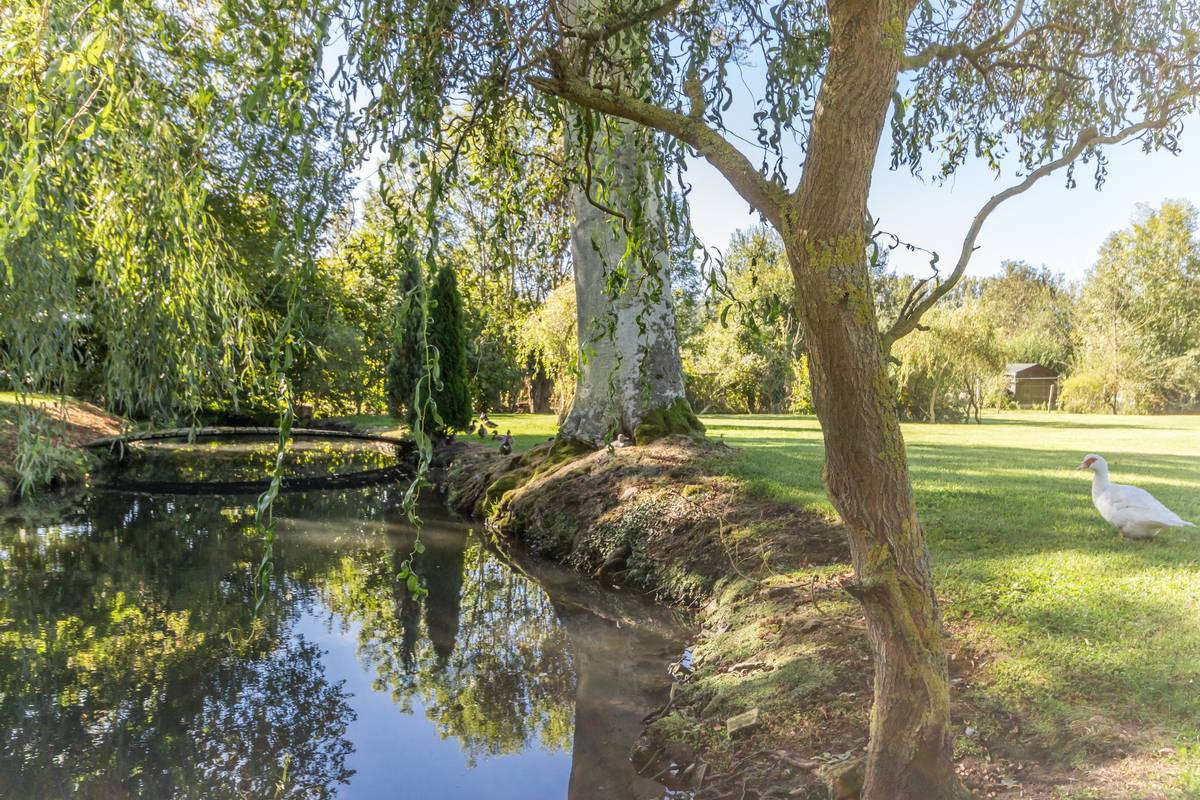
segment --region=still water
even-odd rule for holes
[[[153,495],[97,491],[61,508],[12,511],[0,524],[0,798],[473,798],[569,800],[662,798],[662,787],[635,774],[627,758],[643,716],[665,700],[666,664],[679,654],[680,630],[662,611],[518,552],[501,559],[477,533],[427,507],[414,567],[429,590],[424,598],[412,597],[395,575],[417,539],[398,506],[404,486],[388,485],[362,489],[285,494],[276,502],[277,536],[269,597],[256,615],[254,569],[263,547],[252,527],[254,496]],[[189,478],[259,475],[266,444],[244,442],[231,447],[200,444],[157,447],[131,464],[138,476]],[[376,468],[391,455],[378,448],[299,442],[288,466],[299,474]]]

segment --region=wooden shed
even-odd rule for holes
[[[1005,374],[1008,394],[1019,407],[1029,408],[1033,407],[1052,409],[1056,407],[1059,393],[1059,375],[1054,370],[1037,363],[1011,363],[1006,366]]]

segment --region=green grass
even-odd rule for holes
[[[1200,416],[1122,417],[1018,412],[993,416],[982,425],[904,425],[917,503],[933,555],[938,587],[948,620],[977,646],[995,656],[984,669],[985,684],[974,689],[985,703],[1022,713],[1048,742],[1083,753],[1090,743],[1078,733],[1088,727],[1125,725],[1190,743],[1200,734],[1200,534],[1192,529],[1174,529],[1147,543],[1121,541],[1091,506],[1089,474],[1073,470],[1085,453],[1096,452],[1109,459],[1114,480],[1143,486],[1184,517],[1200,523]],[[767,494],[822,509],[830,508],[821,486],[822,441],[815,419],[792,417],[708,417],[709,434],[741,449],[733,470]]]
[[[1091,507],[1089,474],[1073,470],[1086,452],[1097,452],[1109,460],[1114,480],[1142,485],[1187,519],[1200,522],[1200,416],[1134,417],[1015,412],[989,416],[983,424],[911,424],[903,426],[920,513],[928,536],[947,619],[958,634],[990,657],[971,692],[980,705],[1017,713],[1044,741],[1072,758],[1083,758],[1111,732],[1131,727],[1161,743],[1193,744],[1200,740],[1200,531],[1174,529],[1147,543],[1120,540]],[[706,416],[709,435],[739,448],[728,469],[766,495],[823,510],[830,509],[821,484],[823,446],[819,426],[811,416]],[[555,418],[549,415],[494,415],[502,431],[511,428],[518,450],[530,447],[555,432]],[[1186,759],[1188,769],[1200,769],[1200,755]]]
[[[526,450],[547,440],[557,429],[557,421],[555,415],[505,414],[496,414],[489,417],[498,425],[496,429],[502,437],[506,431],[511,431],[515,451]],[[347,423],[363,429],[385,434],[402,435],[407,432],[407,428],[397,420],[384,415],[360,415],[337,418],[337,421]],[[473,434],[459,434],[460,438],[480,441],[492,447],[498,448],[500,441],[490,439],[490,428],[489,437],[481,441]]]

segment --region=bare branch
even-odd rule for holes
[[[532,76],[527,80],[536,89],[602,113],[632,121],[669,134],[692,147],[721,172],[742,197],[779,229],[784,229],[783,211],[789,199],[783,187],[763,176],[735,146],[696,116],[689,116],[646,102],[634,97],[599,88],[573,75],[559,75],[554,77]]]
[[[1116,143],[1149,130],[1164,128],[1169,117],[1165,114],[1127,127],[1111,135],[1100,135],[1093,126],[1084,130],[1069,149],[1059,158],[1043,165],[1029,174],[1025,179],[991,197],[975,216],[964,239],[958,261],[950,274],[918,300],[912,297],[905,304],[910,308],[900,315],[883,337],[884,352],[889,351],[892,344],[918,327],[921,317],[955,286],[964,273],[972,255],[977,248],[975,242],[984,223],[993,211],[1005,201],[1026,191],[1042,178],[1071,163],[1087,149]]]

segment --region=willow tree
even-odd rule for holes
[[[1106,174],[1103,147],[1136,137],[1146,149],[1172,148],[1200,85],[1197,2],[1063,0],[1051,3],[987,0],[968,5],[910,0],[833,0],[765,5],[755,0],[609,0],[580,9],[560,2],[415,0],[371,5],[352,21],[367,33],[355,48],[372,76],[401,98],[394,106],[423,118],[424,132],[443,137],[431,110],[468,95],[479,122],[511,102],[571,116],[583,109],[636,123],[668,164],[698,153],[781,234],[795,283],[795,301],[809,355],[815,402],[825,441],[825,485],[849,536],[854,572],[844,587],[862,602],[874,655],[875,691],[863,797],[940,798],[962,794],[952,764],[946,642],[887,370],[889,346],[911,330],[966,269],[982,226],[996,207],[1060,169],[1071,183],[1077,159],[1091,160],[1099,184]],[[878,329],[867,265],[873,225],[868,213],[871,177],[891,111],[892,165],[947,178],[971,157],[983,158],[1000,174],[1019,174],[974,217],[952,269],[919,282],[892,326]],[[727,115],[735,95],[757,78],[761,86],[751,125],[760,164],[740,150]],[[792,164],[782,148],[790,138],[803,144],[803,161]],[[745,75],[738,65],[755,62],[761,67]]]
[[[255,320],[253,291],[239,265],[237,219],[247,215],[226,210],[252,204],[270,237],[268,256],[285,305],[293,275],[300,274],[318,249],[322,213],[344,188],[328,136],[332,109],[321,83],[320,51],[329,9],[323,4],[224,4],[210,8],[136,0],[12,0],[0,15],[0,365],[19,393],[68,391],[85,344],[97,357],[104,402],[131,415],[158,419],[194,416],[201,402],[253,382],[260,387],[288,367],[283,352],[297,338],[295,329],[276,330]],[[36,442],[22,436],[21,463],[32,463]]]

